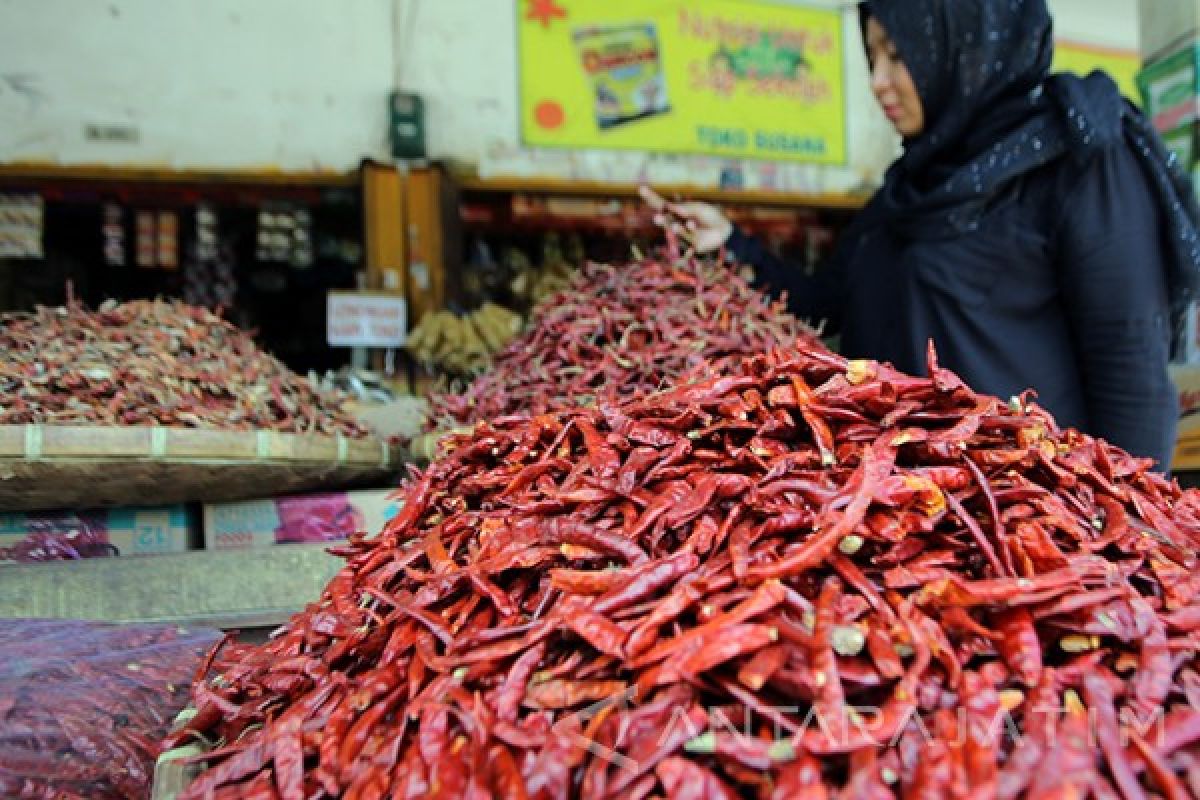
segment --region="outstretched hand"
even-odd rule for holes
[[[642,186],[639,190],[640,196],[655,213],[654,220],[656,224],[688,241],[696,252],[703,254],[714,252],[724,245],[733,231],[733,224],[717,206],[701,202],[689,202],[673,203],[668,201],[648,186]]]

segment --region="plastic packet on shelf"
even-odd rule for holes
[[[191,683],[209,651],[223,638],[219,631],[164,625],[121,625],[89,621],[13,619],[0,621],[0,797],[106,800],[141,800],[149,795],[160,744],[188,700]]]

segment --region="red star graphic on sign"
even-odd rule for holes
[[[567,15],[566,9],[560,6],[553,0],[529,0],[529,4],[525,19],[540,21],[547,29],[554,18],[565,19]]]

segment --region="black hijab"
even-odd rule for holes
[[[924,108],[926,124],[923,133],[905,142],[905,153],[887,172],[883,186],[871,204],[870,217],[913,239],[948,238],[975,230],[992,200],[1014,180],[1060,157],[1086,160],[1100,150],[1124,141],[1140,158],[1161,205],[1171,243],[1168,286],[1176,315],[1192,302],[1200,282],[1200,217],[1190,180],[1139,111],[1122,98],[1112,79],[1098,71],[1085,78],[1049,73],[1053,52],[1052,23],[1044,0],[866,0],[858,6],[863,17],[874,16],[890,36],[913,79]]]

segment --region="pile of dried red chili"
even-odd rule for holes
[[[648,258],[618,267],[592,263],[583,267],[570,288],[547,299],[535,311],[528,330],[497,354],[490,369],[471,383],[462,394],[446,393],[431,397],[430,428],[444,430],[517,413],[538,413],[567,409],[605,399],[626,399],[657,390],[699,369],[710,370],[811,335],[780,303],[772,303],[723,264],[710,261]]]
[[[236,430],[269,429],[284,432],[366,436],[367,430],[340,406],[340,399],[321,392],[273,357],[258,349],[249,335],[205,309],[161,300],[106,304],[91,312],[73,303],[61,308],[40,307],[36,312],[0,314],[0,425],[24,424],[99,425],[103,426],[148,425]]]
[[[1200,643],[1200,499],[1113,446],[1058,427],[1028,397],[1004,401],[976,394],[932,361],[927,379],[802,345],[760,356],[728,374],[620,404],[482,424],[406,487],[404,508],[377,538],[355,537],[342,551],[349,563],[315,602],[263,647],[248,651],[218,679],[193,687],[198,714],[175,742],[199,735],[221,743],[186,798],[448,798],[1139,797],[1200,795],[1200,678],[1195,655]]]
[[[160,742],[187,701],[187,689],[219,634],[214,631],[190,631],[170,626],[118,626],[92,622],[49,620],[3,620],[0,633],[0,797],[15,800],[142,800],[148,796]]]

